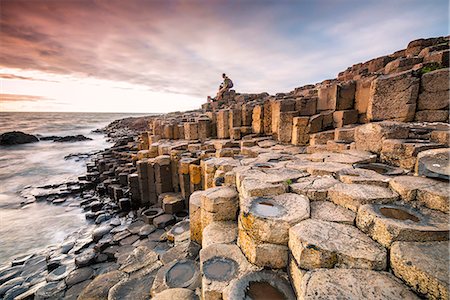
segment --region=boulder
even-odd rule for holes
[[[38,142],[39,140],[36,136],[28,134],[18,131],[14,131],[12,132],[7,132],[0,135],[0,145],[11,145],[22,144]]]
[[[57,137],[52,141],[57,142],[74,142],[83,141],[92,140],[92,138],[86,137],[82,135],[77,135],[75,136],[71,136]]]

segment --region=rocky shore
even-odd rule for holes
[[[9,299],[300,299],[448,299],[449,295],[449,138],[450,128],[448,124],[449,84],[448,37],[414,40],[403,50],[350,67],[336,78],[275,95],[227,92],[222,102],[207,103],[199,110],[115,121],[102,131],[116,142],[110,149],[90,156],[85,175],[76,182],[39,188],[32,201],[46,201],[55,205],[80,205],[92,224],[67,237],[60,245],[51,246],[43,251],[18,258],[0,270],[0,298]]]

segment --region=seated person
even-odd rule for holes
[[[233,82],[227,77],[225,73],[223,73],[222,76],[224,80],[221,84],[219,88],[219,90],[215,99],[215,101],[221,101],[223,97],[223,94],[228,91],[233,87]]]

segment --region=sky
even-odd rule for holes
[[[238,1],[196,0],[175,1],[163,0],[0,0],[0,111],[75,111],[98,112],[167,112],[199,108],[209,95],[214,96],[225,72],[233,80],[236,91],[242,93],[287,92],[297,87],[334,77],[349,66],[405,48],[409,41],[420,38],[448,35],[448,0],[442,0],[296,0],[242,0]]]

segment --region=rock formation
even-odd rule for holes
[[[16,300],[34,293],[39,298],[65,296],[72,299],[123,299],[240,299],[264,297],[274,299],[449,299],[449,275],[449,197],[448,193],[449,165],[448,85],[449,63],[448,37],[414,40],[403,50],[350,67],[334,79],[277,94],[241,94],[231,91],[225,94],[222,102],[206,103],[201,110],[146,117],[147,127],[136,137],[128,135],[87,164],[87,174],[83,178],[83,188],[96,186],[93,194],[84,193],[80,204],[87,212],[86,217],[100,224],[94,231],[83,232],[49,253],[38,272],[49,272],[45,283],[36,279]],[[33,266],[40,262],[37,256],[18,261],[0,272],[0,282],[6,294],[15,292],[25,284],[15,278],[33,273]],[[118,129],[118,121],[111,127]]]

